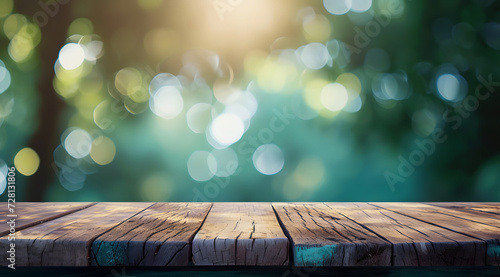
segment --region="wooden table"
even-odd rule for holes
[[[238,266],[286,266],[290,265],[313,267],[342,266],[500,266],[500,203],[31,203],[25,202],[16,204],[15,231],[15,252],[16,266]],[[7,266],[7,251],[13,241],[9,241],[10,226],[6,223],[12,218],[6,210],[7,204],[0,212],[0,265]]]

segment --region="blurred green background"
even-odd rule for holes
[[[148,0],[110,1],[87,0],[27,1],[1,0],[0,6],[0,199],[5,201],[7,167],[16,166],[16,201],[500,201],[500,2],[491,0],[398,1],[394,0],[195,0],[173,1]]]

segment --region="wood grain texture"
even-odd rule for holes
[[[18,231],[62,216],[84,209],[95,204],[90,202],[76,202],[72,203],[60,202],[53,202],[49,203],[39,202],[21,202],[15,203],[15,213],[18,217],[10,217],[10,214],[7,210],[7,202],[1,202],[2,207],[0,210],[0,236],[3,236],[9,233],[10,226],[6,222],[12,218],[14,218],[16,223],[15,229]]]
[[[187,266],[190,260],[192,239],[199,229],[212,205],[208,203],[157,203],[131,218],[97,238],[93,243],[91,253],[91,265],[110,266]]]
[[[430,202],[425,204],[446,208],[455,209],[460,211],[467,212],[475,214],[479,216],[488,216],[493,218],[500,219],[500,203],[486,202]]]
[[[472,238],[481,240],[486,243],[486,250],[485,265],[500,266],[500,220],[495,219],[485,216],[479,216],[465,212],[419,203],[370,203],[377,207],[387,209],[406,216],[437,226],[468,236]]]
[[[296,266],[443,266],[500,265],[500,203],[461,203],[216,203],[63,203],[18,203],[16,225],[16,266],[187,266],[191,258],[195,265],[241,265],[272,266],[288,265],[290,252]],[[10,242],[5,232],[8,218],[5,209],[0,214],[0,228],[4,232],[0,239],[0,249],[7,249]],[[7,255],[6,251],[0,251],[0,265],[5,266]]]
[[[272,203],[282,225],[291,241],[295,266],[391,266],[391,243],[381,238],[361,225],[345,217],[324,203],[303,203],[299,204],[287,203]]]
[[[393,245],[392,258],[392,266],[462,266],[485,265],[485,244],[482,240],[476,239],[433,225],[425,223],[391,211],[375,207],[366,203],[324,203],[328,206],[343,216],[365,227],[388,241]]]
[[[151,203],[100,203],[86,209],[16,232],[16,266],[87,266],[89,263],[89,252],[91,244],[96,237],[116,226],[125,220],[131,217],[152,205]],[[0,243],[1,249],[5,249],[9,242],[5,236],[0,238]],[[6,260],[6,251],[0,251],[0,258],[2,265]]]
[[[215,203],[201,228],[194,238],[192,245],[194,265],[215,265],[219,266],[228,265],[240,265],[279,266],[288,264],[288,240],[284,234],[269,203]]]

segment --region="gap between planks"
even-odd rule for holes
[[[86,209],[16,232],[16,265],[21,266],[88,266],[91,242],[97,237],[106,231],[147,208],[153,204],[149,203],[99,203]],[[8,239],[5,236],[0,239],[0,245],[5,245],[9,243]],[[0,260],[6,261],[5,253],[0,253]]]
[[[208,203],[210,207],[197,227],[190,230],[195,238],[187,236],[180,241],[173,256],[161,259],[140,257],[141,261],[136,264],[117,259],[118,262],[104,265],[167,265],[186,265],[186,261],[195,260],[193,245],[198,238],[198,244],[207,239],[216,242],[218,237],[201,237],[208,234],[203,228],[212,224],[225,227],[224,220],[217,219],[217,213],[231,212],[232,207],[237,207],[236,214],[241,213],[240,207],[249,206],[269,205],[270,210],[264,212],[263,222],[274,221],[283,235],[278,235],[283,242],[271,246],[281,250],[286,240],[286,262],[291,258],[296,266],[389,265],[404,266],[413,265],[499,265],[500,250],[499,252],[500,222],[497,215],[487,218],[489,211],[496,211],[499,207],[497,203],[490,203],[485,212],[481,205],[468,209],[474,203],[465,203],[464,206],[438,203],[248,203]],[[234,242],[234,264],[230,252],[225,252],[227,256],[204,261],[199,256],[196,265],[222,265],[226,264],[251,265],[266,265],[266,260],[252,255],[253,241],[251,245],[245,244],[244,236],[240,239],[241,234],[248,232],[248,228],[255,225],[241,219],[241,215],[227,218],[235,229],[241,228],[239,235],[232,235],[218,241],[224,244]],[[134,232],[130,220],[139,217],[142,212],[148,214],[148,209],[161,203],[149,203],[150,205],[108,225],[96,235],[85,234],[87,239],[86,263],[78,262],[78,265],[89,265],[90,246],[101,244],[100,238],[112,238],[112,234]],[[313,225],[323,226],[314,232],[325,236],[303,237],[299,239],[293,236],[294,226],[286,222],[290,215],[283,212],[280,208],[294,205],[315,207],[308,213],[294,215],[298,222],[306,220],[307,224],[302,229],[306,234]],[[65,228],[63,223],[65,219],[78,220],[76,213],[95,207],[96,203],[91,203],[87,206],[30,223],[20,234],[36,229],[43,233],[41,225],[50,226],[56,222]],[[33,265],[57,265],[46,260],[52,256],[42,251],[39,264],[36,256],[31,255]],[[419,234],[420,227],[435,234],[441,240],[425,242]],[[419,238],[418,242],[401,240],[402,236],[410,234]],[[348,231],[335,234],[325,231],[325,226],[336,230],[344,228]],[[472,224],[476,228],[464,228],[455,222]],[[346,234],[355,237],[354,241],[345,238]],[[113,205],[109,203],[97,203],[98,206]],[[32,240],[33,245],[39,242],[42,238]],[[273,242],[272,236],[262,237]],[[121,244],[113,241],[111,245],[116,246]],[[223,207],[213,210],[214,205]],[[372,219],[380,216],[379,222]],[[395,225],[386,225],[393,220]],[[246,211],[242,211],[245,216],[250,214]],[[450,241],[457,241],[458,247]],[[247,207],[242,210],[257,209]],[[215,220],[210,215],[213,211]],[[231,249],[222,247],[223,251]],[[124,255],[120,256],[129,258],[128,254]],[[393,226],[393,230],[385,231]],[[66,258],[60,255],[62,261]],[[150,216],[156,214],[151,211]],[[130,225],[128,229],[124,225]],[[158,243],[152,245],[158,247]]]
[[[10,233],[10,227],[6,221],[12,218],[15,219],[16,224],[15,229],[18,231],[56,219],[70,214],[90,207],[97,204],[97,202],[56,202],[52,203],[44,202],[20,202],[15,204],[15,213],[16,217],[9,217],[9,212],[7,210],[0,212],[0,237],[4,236]],[[6,202],[4,207],[7,207]]]
[[[191,258],[191,249],[193,237],[199,231],[213,204],[201,203],[156,203],[148,208],[102,234],[92,242],[91,257],[91,265],[98,266],[187,266]]]
[[[272,203],[275,211],[292,245],[294,262],[296,266],[347,266],[352,265],[361,266],[365,265],[424,266],[444,265],[449,266],[480,265],[499,265],[495,261],[496,246],[495,242],[500,236],[498,232],[484,232],[478,237],[469,235],[474,229],[459,233],[445,226],[430,223],[417,218],[411,218],[405,213],[406,209],[419,204],[411,203],[391,203],[397,210],[385,209],[364,203]],[[490,231],[499,226],[498,222],[487,219],[488,223],[477,222],[479,228],[484,227]],[[432,206],[424,205],[424,213],[419,216],[424,218],[432,214]],[[323,205],[330,206],[326,209]]]
[[[473,214],[463,211],[458,211],[454,209],[435,206],[422,203],[415,203],[411,202],[407,203],[402,207],[396,203],[389,202],[383,203],[369,203],[370,205],[392,211],[410,218],[445,229],[460,234],[467,236],[474,240],[482,241],[485,245],[485,250],[481,252],[485,259],[485,265],[494,266],[500,266],[500,219],[490,217],[486,214]]]
[[[252,265],[257,266],[282,266],[288,264],[288,252],[289,242],[278,222],[270,203],[214,203],[212,208],[201,228],[193,239],[193,264],[200,266]]]

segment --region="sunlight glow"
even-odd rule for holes
[[[229,113],[224,113],[215,118],[210,127],[210,132],[212,136],[219,144],[224,145],[230,145],[238,141],[242,137],[245,130],[245,126],[243,120],[235,114]]]
[[[343,109],[346,105],[348,100],[348,94],[346,88],[342,85],[338,83],[327,84],[322,90],[321,93],[321,101],[324,107],[331,111],[339,111]]]
[[[85,157],[90,154],[92,140],[89,134],[85,130],[81,129],[75,129],[68,134],[64,141],[64,147],[69,154],[76,159],[80,159]]]
[[[60,50],[59,55],[59,62],[64,69],[68,70],[72,70],[78,68],[84,62],[85,58],[85,52],[81,46],[75,43],[68,43]]]
[[[326,10],[330,13],[334,15],[341,15],[346,13],[350,10],[352,5],[352,1],[350,0],[323,0],[323,3]]]
[[[15,156],[14,159],[14,164],[18,172],[26,176],[30,176],[34,174],[38,169],[40,164],[40,159],[37,153],[32,149],[28,147],[21,149]]]
[[[165,86],[158,89],[158,90],[152,99],[152,111],[157,115],[165,119],[171,119],[176,117],[182,112],[184,103],[181,95],[179,91],[176,87],[172,86]]]

